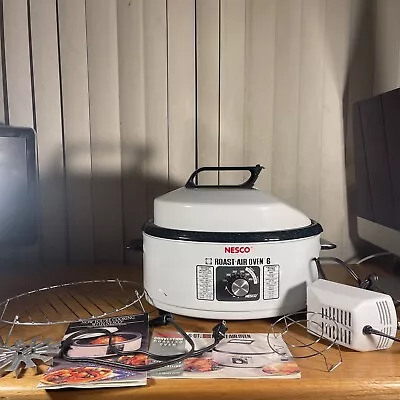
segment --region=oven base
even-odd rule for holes
[[[220,320],[248,320],[268,318],[279,317],[284,315],[301,311],[306,309],[306,304],[300,304],[278,308],[262,310],[248,311],[219,311],[205,310],[191,309],[172,305],[161,302],[154,299],[151,300],[146,297],[147,301],[159,310],[170,312],[174,314],[196,318]]]

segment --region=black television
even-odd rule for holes
[[[36,143],[36,138],[35,131],[29,128],[0,125],[0,248],[6,248],[31,245],[36,243],[38,235],[38,205]]]
[[[353,123],[355,165],[357,209],[357,225],[358,235],[363,239],[395,255],[400,257],[400,87],[365,99],[354,104]]]

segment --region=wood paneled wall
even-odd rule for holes
[[[142,223],[152,215],[152,202],[155,196],[182,185],[195,167],[206,165],[237,165],[262,163],[266,168],[259,179],[258,187],[297,207],[323,224],[325,237],[339,245],[335,254],[347,259],[354,255],[351,198],[353,181],[352,166],[351,105],[354,100],[400,85],[400,3],[394,0],[30,0],[2,0],[0,116],[6,123],[33,127],[37,130],[41,205],[41,234],[38,246],[17,253],[22,259],[50,264],[114,262],[136,262],[141,259],[123,250],[130,238],[140,237]],[[203,183],[236,183],[242,176],[222,174],[202,176]]]

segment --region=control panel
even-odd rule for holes
[[[258,266],[236,267],[230,267],[220,266],[216,268],[216,298],[220,301],[255,301],[260,299],[260,269]]]

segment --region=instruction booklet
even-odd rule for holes
[[[137,366],[146,364],[147,360],[145,355],[123,356],[109,354],[109,334],[102,332],[93,333],[86,332],[87,328],[102,328],[112,333],[112,343],[121,351],[147,350],[149,345],[148,313],[88,320],[81,322],[71,323],[65,333],[63,340],[78,332],[82,333],[73,339],[71,346],[68,352],[68,357],[88,357],[93,358],[94,362],[80,362],[68,361],[58,357],[54,358],[53,364],[42,377],[38,387],[46,389],[77,388],[96,388],[138,386],[147,385],[147,372],[136,372],[128,369],[112,367],[99,364],[94,360],[109,360]]]
[[[228,378],[245,379],[274,378],[287,379],[300,378],[301,374],[298,366],[291,354],[281,335],[277,334],[245,333],[230,333],[213,350],[205,353],[198,357],[193,357],[166,367],[149,372],[149,377],[158,378]],[[153,333],[150,343],[150,352],[163,355],[171,355],[188,351],[190,346],[179,333],[164,331],[158,331]],[[198,350],[215,342],[210,333],[194,333],[187,333],[193,340]]]

